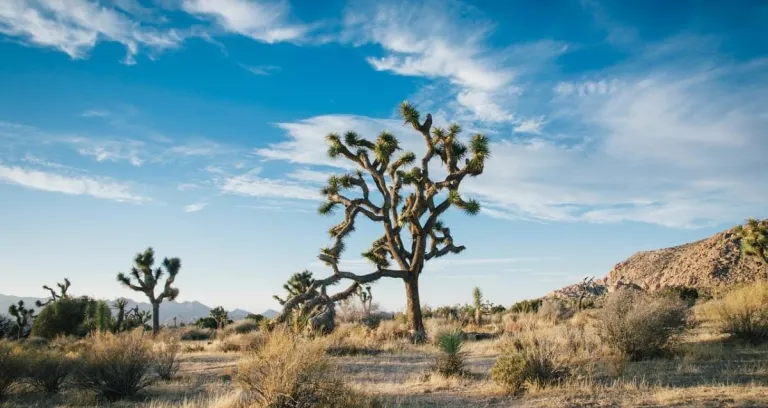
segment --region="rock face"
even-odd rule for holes
[[[647,290],[656,291],[668,286],[684,286],[707,290],[761,280],[768,278],[768,265],[757,256],[741,256],[740,241],[731,229],[702,240],[674,247],[650,251],[638,252],[626,260],[617,264],[608,274],[603,282],[609,289],[621,284],[633,283]]]
[[[656,291],[669,286],[681,286],[692,287],[704,291],[768,279],[768,264],[756,256],[741,256],[740,241],[732,228],[702,240],[674,247],[636,253],[624,261],[615,265],[605,278],[595,280],[589,289],[589,296],[603,289],[610,292],[618,287],[629,286],[651,291]],[[581,291],[577,283],[550,293],[547,297],[574,299]]]

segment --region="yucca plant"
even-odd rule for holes
[[[438,334],[437,339],[437,345],[441,353],[437,358],[435,370],[445,376],[450,376],[461,375],[465,373],[466,359],[466,353],[462,350],[463,346],[462,332],[458,328]]]

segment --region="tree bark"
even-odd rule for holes
[[[152,319],[152,323],[153,335],[156,335],[159,331],[160,327],[159,320],[159,309],[160,303],[156,302],[153,302],[152,305],[153,310]]]
[[[404,279],[407,299],[407,318],[413,341],[414,340],[421,341],[425,339],[424,333],[425,334],[420,303],[418,280],[418,274],[414,274]]]

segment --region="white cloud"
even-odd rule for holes
[[[364,3],[348,8],[344,18],[343,40],[357,45],[372,43],[380,45],[385,52],[383,56],[368,57],[367,61],[377,70],[408,76],[419,76],[446,81],[453,86],[439,86],[440,97],[452,92],[454,97],[452,110],[472,120],[491,123],[514,122],[525,119],[515,114],[515,102],[521,91],[518,81],[520,76],[534,73],[533,67],[552,60],[567,49],[563,44],[548,40],[516,44],[510,47],[499,49],[489,46],[486,39],[493,30],[493,24],[473,8],[456,2],[420,1],[394,4],[390,2]]]
[[[289,3],[283,0],[272,1],[268,0],[183,0],[182,7],[187,13],[207,18],[211,18],[225,30],[242,35],[267,43],[297,41],[303,38],[308,32],[310,28],[306,25],[289,23],[290,12]]]
[[[0,3],[0,33],[20,39],[25,42],[39,46],[57,49],[67,54],[74,59],[86,58],[91,49],[100,41],[108,41],[122,43],[126,49],[125,62],[129,64],[135,63],[135,56],[141,47],[155,52],[176,48],[184,41],[183,35],[173,29],[161,30],[139,24],[116,10],[87,0],[39,0],[35,1],[17,0],[7,0]]]
[[[243,68],[255,75],[262,76],[268,76],[273,74],[280,70],[280,66],[267,65],[259,66],[241,65]]]
[[[111,114],[112,113],[106,110],[96,109],[90,109],[85,111],[80,115],[83,117],[90,118],[97,117],[101,118],[110,116]]]
[[[257,197],[269,197],[304,200],[313,200],[318,201],[322,199],[320,193],[315,189],[307,187],[303,184],[285,180],[264,178],[258,176],[262,169],[255,169],[244,174],[237,176],[226,177],[220,187],[221,191],[225,193]]]
[[[542,116],[538,118],[530,118],[522,120],[515,124],[513,128],[514,132],[520,133],[541,134],[543,126],[547,123]]]
[[[150,201],[148,198],[132,193],[128,185],[106,179],[100,180],[91,177],[79,176],[70,176],[14,166],[0,165],[0,181],[42,191],[56,192],[73,195],[88,195],[96,198],[124,202],[140,203]]]
[[[592,81],[572,82],[566,81],[558,83],[553,89],[556,94],[567,96],[570,95],[576,95],[583,97],[594,95],[607,95],[619,91],[624,84],[616,79],[608,80],[603,79],[601,80]]]
[[[177,190],[180,191],[187,191],[196,189],[200,187],[199,185],[192,183],[179,183],[177,186]]]
[[[312,170],[304,168],[305,169],[298,169],[286,175],[287,177],[298,181],[302,181],[306,183],[325,184],[332,175],[337,174],[332,172],[324,172]]]
[[[205,203],[196,203],[194,204],[186,205],[183,209],[184,212],[189,213],[198,212],[204,209],[209,204]]]

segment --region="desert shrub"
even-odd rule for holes
[[[16,324],[10,318],[0,313],[0,339],[6,338],[10,337]]]
[[[299,407],[322,407],[367,406],[368,402],[355,405],[353,401],[358,401],[347,388],[325,354],[323,345],[319,342],[310,342],[298,340],[285,330],[276,330],[269,334],[263,347],[245,359],[235,370],[234,380],[243,388],[251,393],[255,399],[255,406],[280,408]]]
[[[205,329],[217,329],[218,327],[218,323],[215,318],[208,316],[206,317],[202,317],[197,320],[195,324],[198,328]]]
[[[537,336],[530,332],[526,336],[522,336],[509,341],[501,346],[501,353],[491,370],[491,379],[512,393],[521,391],[527,385],[533,385],[543,387],[560,382],[566,378],[569,372],[567,364],[562,352],[555,346],[554,342],[544,337]]]
[[[693,306],[699,298],[699,293],[697,289],[692,287],[680,286],[668,286],[663,288],[661,292],[663,296],[668,296],[673,298],[681,300],[689,306]]]
[[[230,352],[239,352],[241,349],[240,343],[234,342],[232,338],[228,337],[220,340],[216,347],[219,351],[227,353]]]
[[[675,337],[683,332],[686,326],[687,308],[682,301],[665,296],[654,295],[634,290],[617,290],[606,299],[603,309],[599,311],[597,315],[598,333],[601,339],[615,351],[633,361],[656,357],[668,352],[674,343]]]
[[[0,340],[0,398],[7,393],[12,385],[22,379],[25,372],[26,358],[20,349],[9,342],[4,340]]]
[[[180,330],[180,340],[185,341],[196,341],[209,340],[215,337],[215,331],[211,329],[205,329],[194,327],[186,327],[182,330]]]
[[[27,356],[25,373],[24,375],[25,381],[38,391],[49,393],[58,393],[64,384],[75,369],[77,363],[73,358],[59,352],[51,351],[30,351]]]
[[[201,352],[205,350],[205,346],[202,344],[188,344],[183,347],[183,351],[184,353],[188,353]]]
[[[437,358],[435,369],[442,375],[447,376],[461,375],[465,373],[466,359],[466,353],[462,350],[463,346],[462,333],[459,329],[441,332],[436,336],[437,346],[441,353]]]
[[[381,341],[391,341],[401,339],[409,338],[410,334],[406,323],[403,323],[396,320],[381,321],[374,334],[374,339]]]
[[[50,343],[48,339],[42,337],[30,336],[29,338],[23,339],[21,343],[25,348],[30,349],[45,349],[49,347]]]
[[[245,319],[255,321],[253,322],[259,323],[260,321],[265,319],[265,317],[263,315],[259,314],[248,313],[245,318]]]
[[[542,299],[533,299],[531,300],[524,300],[516,303],[511,306],[507,311],[514,313],[534,313],[538,312],[538,310],[542,303]]]
[[[69,336],[60,335],[49,341],[48,345],[49,349],[65,354],[71,353],[80,354],[87,348],[87,339]]]
[[[244,334],[259,330],[259,324],[257,321],[250,319],[244,319],[226,327],[223,332],[225,336],[235,333],[238,334]]]
[[[370,330],[376,330],[381,322],[384,318],[381,314],[378,313],[374,314],[369,314],[362,317],[359,321],[360,324]]]
[[[97,333],[91,338],[86,351],[83,355],[83,361],[76,375],[76,380],[81,387],[94,391],[100,396],[110,400],[114,400],[131,396],[137,393],[152,383],[157,378],[151,374],[155,361],[149,336],[140,331],[136,330],[131,332],[118,335],[107,333]]]
[[[166,341],[157,344],[155,350],[155,356],[154,369],[157,375],[162,379],[167,381],[172,379],[177,373],[180,367],[179,356],[181,348],[179,341],[174,338],[171,338]]]
[[[735,338],[755,343],[768,341],[768,282],[760,282],[731,291],[714,304],[714,317],[722,332],[729,334]]]
[[[567,306],[563,301],[556,299],[548,299],[541,302],[537,310],[537,315],[547,320],[554,322],[558,322],[562,320],[567,319],[573,316],[573,310],[567,307]]]
[[[35,319],[32,328],[31,335],[51,339],[59,335],[81,337],[86,335],[88,331],[84,324],[89,306],[94,300],[85,297],[79,298],[63,298],[44,307]]]

